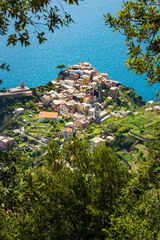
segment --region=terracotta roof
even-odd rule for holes
[[[58,117],[58,112],[40,112],[39,114],[39,118],[45,118],[50,119],[54,119]]]
[[[72,133],[73,132],[73,128],[69,127],[67,127],[66,129],[65,127],[65,132],[69,132]]]

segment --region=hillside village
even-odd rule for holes
[[[88,63],[81,63],[78,65],[69,66],[67,70],[60,73],[56,81],[52,81],[53,85],[56,85],[57,91],[52,90],[48,92],[45,92],[41,98],[41,102],[37,103],[38,106],[50,105],[54,112],[47,116],[47,112],[40,112],[39,117],[40,121],[43,121],[48,118],[57,120],[63,118],[61,117],[66,116],[74,121],[73,123],[73,127],[78,128],[82,126],[86,126],[90,123],[101,123],[110,116],[107,111],[104,110],[105,108],[103,101],[104,98],[107,97],[108,101],[113,101],[119,98],[119,82],[108,79],[108,75],[104,73],[99,73]],[[112,115],[123,116],[131,113],[127,111],[123,111],[121,112],[112,112]],[[106,89],[109,89],[109,94],[106,94]]]
[[[28,151],[31,155],[41,151],[41,146],[43,146],[53,139],[62,143],[66,140],[72,137],[86,138],[94,147],[106,142],[110,146],[119,146],[119,141],[131,141],[129,149],[121,148],[120,150],[128,151],[131,146],[144,142],[146,138],[153,138],[150,134],[145,135],[144,127],[154,122],[159,120],[160,104],[150,101],[146,105],[142,98],[135,94],[133,90],[124,86],[118,82],[110,79],[106,73],[100,73],[88,63],[83,62],[79,64],[70,66],[66,69],[61,71],[56,79],[52,81],[47,85],[35,89],[31,89],[22,84],[18,88],[10,89],[5,93],[1,93],[0,98],[3,103],[4,108],[9,100],[11,108],[5,117],[5,121],[0,127],[0,150],[6,150],[13,146],[21,151]],[[135,123],[128,126],[128,121],[133,123],[136,119],[144,125],[138,127]],[[119,136],[124,136],[124,140],[119,140]],[[144,134],[141,133],[142,127]],[[133,151],[135,148],[131,148]]]

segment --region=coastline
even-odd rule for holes
[[[153,86],[148,86],[146,80],[144,80],[140,78],[139,83],[138,83],[138,76],[131,77],[132,75],[132,73],[128,72],[129,76],[123,78],[120,76],[116,78],[113,77],[112,79],[116,79],[116,81],[119,81],[121,85],[123,85],[129,88],[134,90],[135,94],[136,93],[143,98],[144,101],[147,102],[153,100],[153,102],[156,98],[156,95],[159,91],[160,93],[160,88],[158,84],[156,84]],[[50,80],[42,80],[46,78],[43,78],[39,83],[37,82],[36,84],[36,77],[34,81],[34,77],[33,79],[32,84],[28,84],[28,80],[24,81],[31,89],[35,89],[46,85],[50,82],[55,80],[52,79],[56,79],[56,73],[55,75],[54,73],[55,77],[52,78],[51,76],[48,78],[53,80]],[[17,87],[19,82],[12,80],[10,86],[8,84],[10,80],[8,80],[12,77],[10,77],[7,72],[7,75],[2,76],[3,80],[4,80],[0,86],[0,91],[2,91],[4,89],[13,88],[17,85]],[[136,78],[137,78],[137,79],[134,83],[133,79]],[[8,79],[7,82],[5,81],[6,77]],[[45,82],[41,84],[40,82]],[[113,70],[112,70],[113,72],[115,71]],[[17,84],[15,83],[17,82]],[[151,96],[153,97],[150,97]]]
[[[47,146],[48,142],[52,140],[56,141],[62,144],[67,140],[74,138],[83,139],[87,139],[92,146],[96,146],[100,144],[105,143],[112,147],[117,147],[120,160],[123,156],[125,163],[130,158],[130,154],[134,156],[136,150],[131,145],[137,145],[137,140],[142,148],[145,141],[152,139],[152,133],[147,127],[159,122],[160,105],[151,101],[147,103],[132,89],[125,86],[120,83],[109,78],[107,74],[99,72],[88,63],[81,62],[80,64],[70,66],[59,73],[56,79],[45,85],[34,88],[30,88],[21,83],[21,86],[9,89],[8,94],[1,96],[0,106],[1,140],[4,147],[5,142],[10,142],[19,151],[24,151],[32,157],[39,153],[41,146]],[[130,149],[127,155],[126,147]]]

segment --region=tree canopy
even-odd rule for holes
[[[152,126],[155,137],[152,141],[146,144],[148,152],[148,157],[147,161],[142,164],[137,174],[134,175],[128,183],[123,190],[122,198],[118,200],[115,212],[111,218],[112,225],[108,230],[106,227],[107,239],[117,239],[150,240],[160,239],[160,200],[160,122],[156,122],[156,126]]]
[[[43,156],[39,159],[31,159],[25,155],[21,156],[14,153],[4,153],[0,155],[1,166],[0,171],[0,239],[9,240],[19,240],[23,239],[40,240],[62,239],[66,240],[93,239],[109,239],[113,240],[119,239],[150,240],[159,239],[160,233],[160,225],[159,221],[160,215],[160,158],[160,133],[159,122],[157,122],[155,137],[154,141],[148,143],[148,157],[142,164],[140,170],[133,173],[128,171],[126,164],[120,161],[112,150],[104,145],[96,148],[91,147],[87,142],[76,139],[72,139],[61,146],[56,142],[50,142]]]
[[[9,36],[8,35],[7,45],[16,45],[17,42],[19,42],[23,45],[26,46],[30,45],[30,33],[32,29],[40,43],[42,43],[46,40],[45,33],[46,29],[53,32],[58,28],[62,26],[68,26],[72,21],[70,14],[67,13],[63,7],[63,3],[65,2],[68,4],[74,4],[74,3],[78,4],[78,0],[53,0],[55,1],[47,0],[1,0],[0,3],[0,35],[4,35],[8,34],[9,29],[11,32]]]
[[[160,38],[159,34],[160,26],[160,0],[138,0],[134,1],[130,0],[123,2],[122,9],[118,13],[116,17],[113,16],[109,13],[105,15],[105,21],[107,25],[111,27],[114,31],[118,31],[123,34],[126,38],[126,44],[128,49],[128,53],[129,57],[126,63],[129,69],[134,71],[139,74],[147,73],[147,78],[149,83],[152,84],[156,82],[160,82]]]
[[[73,21],[69,13],[66,12],[63,6],[64,1],[65,2],[70,5],[71,4],[78,4],[78,0],[29,0],[0,0],[0,36],[8,35],[7,38],[7,46],[12,45],[16,45],[19,41],[23,46],[27,46],[31,45],[30,38],[31,33],[34,33],[39,43],[41,44],[47,40],[45,34],[47,30],[53,33],[57,29],[64,26],[68,26]],[[0,66],[0,70],[5,70],[9,71],[9,65],[6,63],[2,63]],[[0,78],[0,84],[3,82]]]
[[[0,184],[0,189],[1,193],[0,198],[0,239],[10,240],[19,239],[43,240],[60,239],[64,240],[95,239],[105,239],[103,228],[110,225],[110,215],[114,213],[114,205],[117,198],[121,196],[121,191],[128,179],[129,175],[126,166],[118,160],[111,150],[104,146],[99,147],[93,150],[86,142],[78,140],[67,142],[61,148],[54,141],[49,144],[47,153],[44,157],[42,165],[34,164],[32,167],[29,159],[25,158],[21,159],[20,158],[13,162],[13,155],[5,166],[4,171],[8,170],[8,175],[3,174]],[[15,171],[11,170],[14,166]]]

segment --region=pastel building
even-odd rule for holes
[[[31,89],[25,86],[22,87],[20,86],[17,87],[8,89],[8,92],[2,93],[0,93],[0,97],[4,97],[6,96],[11,97],[15,98],[13,97],[26,96],[32,96],[33,93],[31,92],[33,91],[29,90]]]

